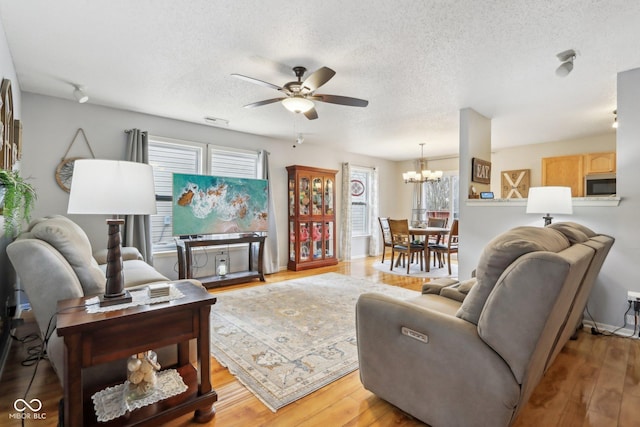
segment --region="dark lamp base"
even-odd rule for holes
[[[129,292],[125,290],[123,295],[113,297],[109,297],[105,295],[100,295],[99,297],[100,303],[98,304],[102,307],[128,303],[132,302],[132,298]]]

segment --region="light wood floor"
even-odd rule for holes
[[[613,337],[596,336],[582,331],[578,340],[569,342],[553,364],[516,421],[516,427],[539,426],[640,426],[640,341]],[[270,426],[425,426],[364,389],[360,383],[357,371],[274,413],[269,410],[212,358],[212,382],[219,396],[216,417],[207,425],[221,427]],[[14,342],[0,382],[0,426],[19,426],[19,421],[9,419],[14,400],[22,396],[32,375],[33,367],[23,367],[20,363],[24,358],[26,345]],[[410,278],[378,272],[372,268],[374,258],[339,264],[335,267],[317,269],[304,272],[283,272],[268,276],[267,283],[327,272],[337,272],[419,291],[424,279]],[[55,426],[57,421],[57,407],[62,391],[58,380],[48,362],[42,362],[28,397],[42,399],[47,420],[27,421],[26,426]],[[34,329],[35,323],[28,319],[27,324],[17,329],[17,335],[21,336]],[[173,427],[191,425],[191,416],[185,416],[170,423]],[[233,288],[263,285],[259,283],[237,285]]]

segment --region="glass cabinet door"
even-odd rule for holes
[[[288,182],[288,186],[289,206],[289,216],[294,216],[295,214],[295,205],[296,201],[295,194],[295,178],[291,176],[290,175]]]
[[[312,179],[312,215],[322,215],[322,207],[323,209],[322,200],[322,179],[317,177]]]
[[[300,261],[309,261],[311,256],[311,242],[310,223],[300,223],[299,232],[299,250],[300,252],[299,257]]]
[[[295,262],[296,258],[296,231],[295,224],[292,220],[289,223],[289,234],[290,232],[289,241],[289,259],[294,262]]]
[[[325,252],[325,258],[329,258],[334,256],[334,240],[333,236],[334,228],[334,223],[331,221],[325,223],[324,231],[323,235]]]
[[[313,259],[323,259],[323,222],[314,222],[312,231],[313,251]]]
[[[299,196],[299,215],[310,215],[310,183],[308,177],[300,177]]]
[[[334,190],[333,185],[333,181],[331,178],[327,178],[325,182],[324,195],[324,213],[327,215],[334,215],[333,192]]]

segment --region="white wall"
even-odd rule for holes
[[[637,264],[640,259],[640,229],[636,224],[640,207],[640,169],[637,164],[640,156],[640,68],[618,74],[617,90],[618,128],[616,138],[618,193],[623,199],[618,207],[600,207],[576,206],[572,216],[556,216],[555,221],[569,220],[581,223],[597,232],[614,236],[616,241],[599,275],[588,306],[596,321],[609,325],[622,326],[623,315],[627,308],[626,291],[631,290],[640,291],[637,269]],[[485,244],[495,236],[515,226],[524,225],[540,226],[542,221],[538,215],[526,215],[524,206],[505,207],[492,205],[470,206],[462,202],[465,206],[461,211],[461,234],[463,238],[459,254],[461,278],[466,278],[477,262],[481,251]],[[464,156],[461,148],[460,167],[470,164],[470,156]],[[607,140],[611,137],[607,135],[592,138],[596,147],[600,148],[600,139]],[[576,147],[576,153],[592,151],[581,147]],[[506,156],[498,161],[506,160]],[[563,152],[557,154],[571,154]]]
[[[38,196],[33,217],[55,214],[66,214],[68,194],[58,187],[54,176],[55,170],[78,128],[83,127],[97,158],[124,159],[126,147],[125,129],[136,128],[147,131],[153,135],[247,149],[267,149],[271,154],[271,166],[274,177],[272,182],[279,230],[280,266],[287,266],[287,246],[286,189],[287,179],[285,166],[295,164],[341,170],[341,163],[347,161],[362,166],[378,166],[380,181],[380,206],[381,212],[393,209],[396,204],[395,188],[398,175],[396,163],[388,160],[323,149],[321,142],[306,141],[303,145],[293,148],[293,138],[289,141],[279,140],[212,127],[95,105],[91,103],[82,104],[62,99],[28,93],[23,93],[23,175],[30,177],[38,192]],[[85,229],[95,249],[106,246],[106,226],[103,218],[73,214],[72,219]],[[91,157],[81,137],[74,145],[68,156]],[[337,176],[336,196],[341,192],[341,172]],[[341,201],[337,196],[338,213]]]

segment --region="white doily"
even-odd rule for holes
[[[184,294],[172,284],[170,286],[170,292],[168,296],[151,298],[146,287],[142,289],[134,290],[129,291],[132,297],[132,302],[128,303],[101,307],[99,305],[99,297],[93,297],[86,300],[85,303],[87,313],[91,314],[100,313],[124,309],[136,306],[166,302],[178,299],[184,297]]]
[[[126,414],[128,411],[132,411],[159,401],[185,392],[188,388],[179,373],[174,369],[170,369],[158,372],[157,377],[156,390],[150,396],[137,400],[133,400],[127,404],[126,397],[126,393],[128,386],[128,381],[122,384],[107,388],[94,394],[92,398],[98,422],[106,422],[114,419]]]

